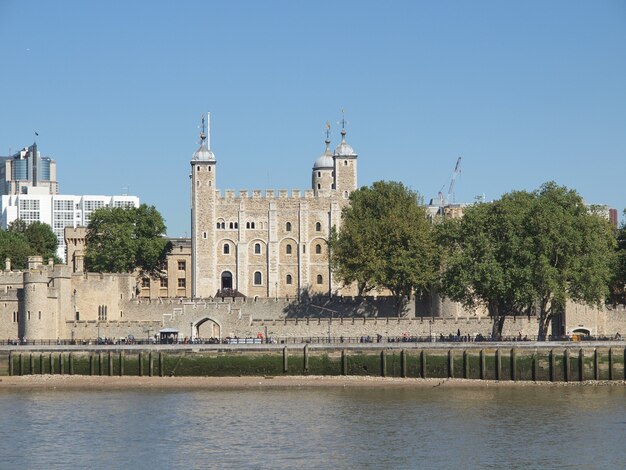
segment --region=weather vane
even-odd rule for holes
[[[200,135],[201,141],[204,141],[206,137],[205,130],[205,120],[204,113],[201,118],[201,133]]]
[[[326,121],[326,126],[325,124],[326,132],[326,140],[330,140],[330,132],[331,126],[329,122],[330,121]]]
[[[341,121],[337,122],[337,124],[341,124],[342,128],[342,133],[345,132],[345,126],[350,123],[345,119],[345,110],[343,109],[341,110],[342,116],[342,117]]]

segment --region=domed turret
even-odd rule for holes
[[[356,154],[352,147],[347,143],[345,139],[346,133],[345,129],[342,129],[341,134],[342,138],[341,142],[335,149],[334,155],[339,157],[348,156],[356,156]]]
[[[215,160],[213,152],[207,147],[206,140],[206,136],[203,131],[200,135],[201,140],[201,144],[199,148],[195,151],[193,155],[192,160],[202,160],[200,161],[209,160]]]
[[[312,188],[317,194],[321,191],[328,191],[334,189],[334,160],[330,148],[330,125],[327,121],[326,126],[326,138],[325,142],[326,146],[325,152],[315,161],[312,171]]]
[[[321,169],[332,169],[334,166],[334,161],[330,149],[330,140],[327,139],[325,142],[326,144],[326,149],[324,153],[315,161],[313,168],[314,170]]]
[[[205,134],[204,127],[204,117],[202,117],[202,130],[200,134],[201,142],[200,146],[194,153],[192,159],[198,161],[215,160],[215,157],[213,153],[210,149],[210,121],[207,124],[207,134]],[[210,120],[210,114],[209,115],[208,115]]]

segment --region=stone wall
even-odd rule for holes
[[[618,333],[623,336],[626,335],[626,306],[620,305],[613,307],[595,307],[569,302],[566,307],[565,318],[565,334],[570,335],[576,331],[583,332],[586,330],[593,336],[612,336]]]
[[[135,278],[131,275],[97,274],[70,274],[67,267],[40,266],[25,272],[0,272],[0,339],[14,339],[25,336],[33,340],[76,339],[94,339],[99,336],[118,338],[132,335],[138,338],[150,337],[163,328],[175,328],[181,337],[196,336],[205,337],[256,336],[260,333],[280,337],[329,336],[359,337],[364,336],[423,336],[456,335],[458,331],[463,336],[489,335],[493,324],[484,312],[468,312],[458,304],[448,301],[443,302],[437,297],[409,304],[403,316],[395,317],[392,299],[385,297],[369,297],[363,298],[315,296],[307,297],[301,302],[286,298],[268,299],[229,297],[193,301],[186,299],[143,299],[135,297]],[[569,335],[582,330],[594,335],[626,334],[626,311],[624,307],[598,309],[569,303],[564,316],[565,333]],[[537,318],[520,316],[506,318],[503,335],[536,337],[538,330]]]

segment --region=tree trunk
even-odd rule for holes
[[[495,339],[501,339],[503,326],[504,324],[505,316],[503,315],[500,315],[493,317],[492,334],[492,338]]]
[[[547,336],[548,327],[552,319],[552,313],[541,309],[540,314],[539,320],[538,341],[545,341]]]
[[[543,298],[540,303],[539,308],[539,312],[538,341],[545,341],[548,334],[548,326],[549,326],[553,316],[552,313],[553,313],[552,304],[549,300],[549,298]]]
[[[505,316],[500,314],[500,311],[498,307],[493,305],[488,307],[488,310],[493,322],[492,327],[492,339],[500,339],[502,335],[502,331],[504,323]]]
[[[399,317],[403,316],[404,309],[407,303],[406,298],[407,297],[402,294],[396,294],[394,295],[395,299],[395,311],[397,316]]]

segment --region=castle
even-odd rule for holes
[[[325,151],[315,162],[312,169],[312,188],[302,193],[298,190],[267,191],[253,190],[251,196],[246,189],[238,192],[227,191],[223,195],[217,188],[217,162],[210,148],[210,121],[205,135],[204,121],[200,148],[194,153],[191,162],[192,298],[209,298],[221,292],[234,292],[255,298],[295,297],[305,291],[314,294],[349,294],[349,288],[343,288],[333,277],[330,269],[327,242],[332,227],[340,225],[341,211],[349,202],[349,194],[357,188],[357,154],[346,141],[345,121],[341,133],[342,141],[331,153],[328,126]]]
[[[332,227],[341,225],[341,211],[349,202],[349,194],[357,188],[357,154],[346,141],[346,129],[342,127],[340,144],[331,152],[328,132],[325,150],[312,167],[312,188],[304,191],[259,191],[221,192],[217,190],[216,160],[210,148],[209,128],[201,133],[201,143],[191,160],[191,205],[192,239],[177,239],[169,257],[166,280],[137,280],[133,274],[100,274],[83,272],[84,231],[66,227],[65,236],[68,248],[68,265],[45,264],[40,257],[31,257],[27,271],[12,271],[9,259],[0,275],[0,339],[57,340],[94,340],[99,337],[118,338],[126,337],[149,338],[162,331],[175,332],[181,337],[201,338],[234,336],[311,337],[401,336],[408,335],[437,337],[459,331],[464,334],[489,336],[492,321],[484,311],[471,312],[454,303],[434,297],[429,305],[410,302],[405,318],[393,317],[393,303],[387,298],[352,298],[353,291],[333,279],[329,264],[327,241]],[[626,318],[621,307],[616,310],[569,304],[558,326],[559,335],[580,332],[593,335],[610,335],[626,331]],[[534,316],[507,318],[503,334],[536,336],[539,324]]]

